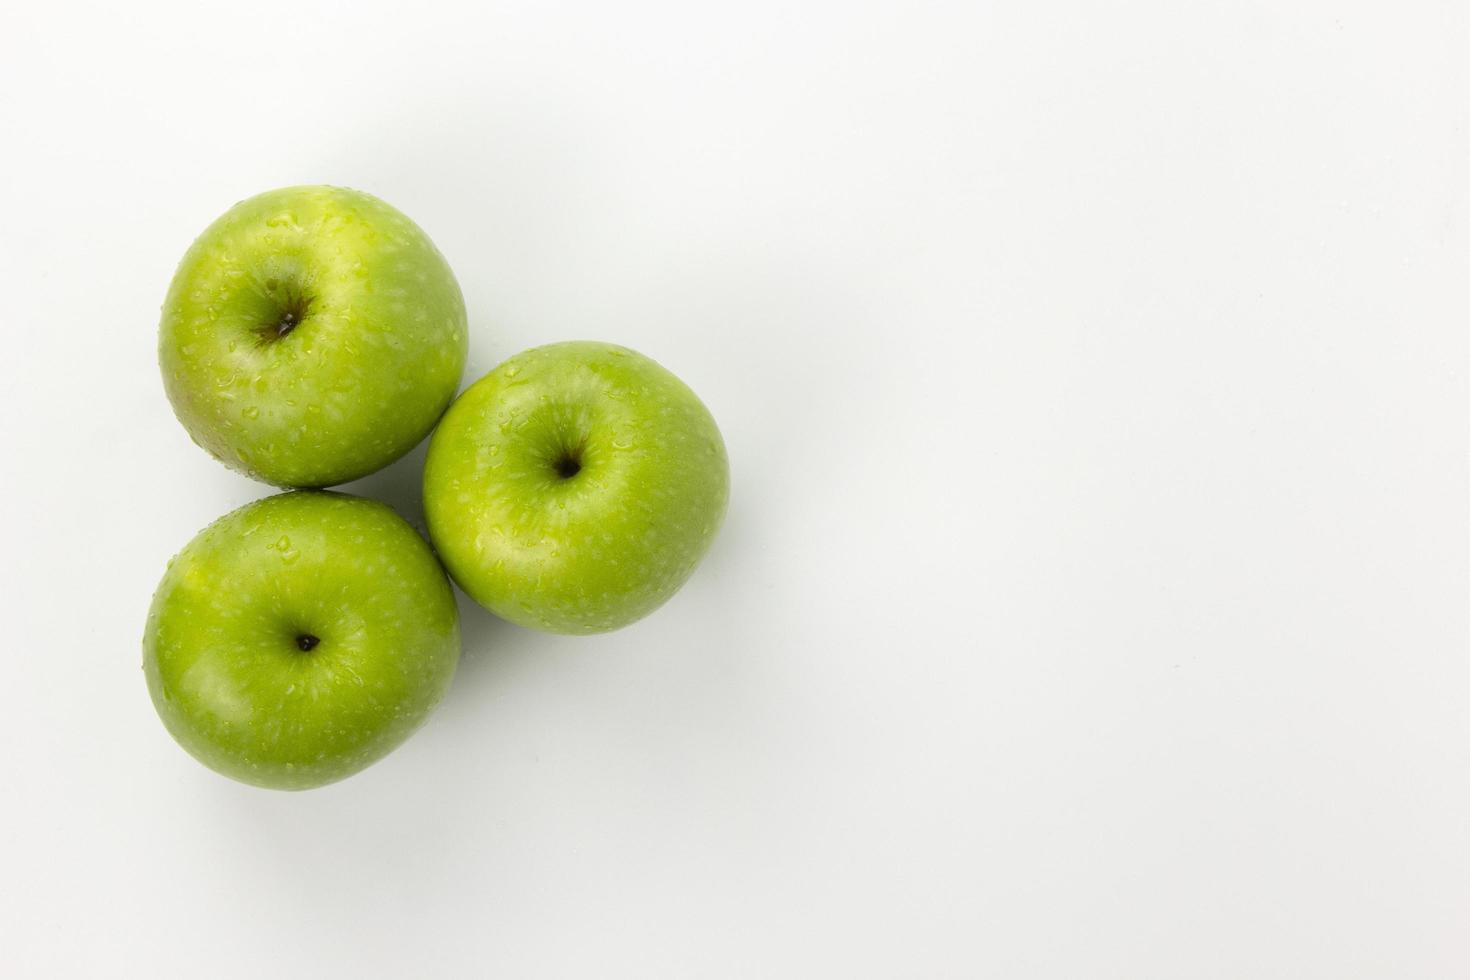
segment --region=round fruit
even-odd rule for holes
[[[431,440],[424,473],[424,500],[430,536],[453,577],[469,595],[501,617],[521,625],[560,633],[591,633],[619,628],[652,612],[679,589],[706,552],[723,519],[728,496],[728,464],[721,434],[707,409],[685,384],[651,359],[619,346],[589,342],[566,342],[529,350],[509,359],[472,386],[451,406]]]
[[[397,459],[422,440],[450,402],[461,379],[467,351],[466,317],[461,291],[447,263],[423,231],[397,210],[364,192],[307,185],[271,191],[238,203],[202,233],[180,262],[163,307],[159,337],[159,357],[168,398],[193,440],[227,465],[264,482],[287,487],[323,487],[358,479]]]
[[[428,546],[411,527],[384,504],[334,493],[303,491],[273,496],[236,510],[203,530],[171,563],[153,599],[144,639],[144,670],[155,707],[172,736],[202,763],[234,779],[272,788],[301,790],[345,778],[384,756],[418,728],[449,687],[460,651],[457,612],[451,587]]]

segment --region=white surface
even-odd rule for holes
[[[0,973],[9,976],[593,977],[1442,978],[1470,972],[1470,209],[1470,14],[1461,2],[777,3],[424,4],[5,5],[0,15],[3,444],[5,673],[0,689]],[[154,716],[138,665],[145,608],[167,558],[213,517],[266,492],[194,449],[167,408],[154,360],[156,313],[177,258],[206,223],[242,196],[294,182],[337,182],[378,193],[425,226],[461,276],[473,324],[470,380],[516,349],[563,338],[606,338],[646,351],[688,380],[720,419],[733,458],[734,500],[722,538],[683,594],[639,626],[596,640],[531,635],[466,607],[463,666],[445,706],[407,746],[356,779],[301,796],[253,790],[212,775],[176,748]],[[416,514],[419,454],[356,487]]]

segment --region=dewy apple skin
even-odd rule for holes
[[[350,481],[380,469],[422,441],[452,399],[461,379],[467,352],[466,316],[461,290],[445,259],[422,230],[400,212],[368,194],[335,187],[303,186],[272,190],[237,204],[204,231],[182,259],[164,302],[157,349],[166,389],[176,414],[194,441],[225,464],[263,482],[285,487],[324,487]]]
[[[172,560],[155,594],[145,629],[143,667],[153,702],[168,731],[191,754],[216,771],[246,783],[277,789],[308,789],[350,776],[387,754],[417,729],[448,690],[460,650],[457,609],[449,581],[425,541],[385,504],[335,493],[299,490],[263,499],[230,513],[205,529]]]
[[[470,596],[500,617],[527,627],[562,633],[593,633],[620,628],[652,612],[680,588],[707,551],[723,519],[730,489],[724,442],[712,416],[691,389],[655,361],[626,348],[595,342],[567,342],[535,348],[510,358],[464,392],[445,415],[431,440],[424,471],[424,504],[430,537],[453,578]]]

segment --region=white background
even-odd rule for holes
[[[694,3],[672,3],[6,4],[0,15],[0,212],[4,661],[0,714],[0,973],[8,977],[564,977],[1443,978],[1470,973],[1470,21],[1461,1]],[[520,348],[564,338],[602,338],[644,350],[690,382],[720,420],[733,459],[733,502],[722,536],[688,587],[652,619],[601,639],[538,636],[464,605],[465,650],[452,694],[421,733],[381,764],[337,786],[298,795],[250,789],[212,774],[177,749],[153,714],[138,663],[146,606],[168,558],[214,517],[269,492],[207,459],[171,416],[154,361],[157,311],[175,264],[195,234],[240,197],[295,182],[334,182],[375,192],[419,221],[457,269],[472,319],[469,381]],[[351,489],[384,497],[417,522],[420,452]]]

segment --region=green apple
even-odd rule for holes
[[[723,519],[728,496],[728,465],[722,437],[708,410],[683,382],[651,359],[619,346],[589,342],[566,342],[532,349],[510,358],[464,392],[445,415],[430,442],[424,473],[424,503],[431,539],[454,579],[471,597],[501,617],[521,625],[560,633],[591,633],[620,628],[652,612],[680,588],[706,552]]]
[[[176,414],[194,441],[227,465],[261,481],[284,487],[324,487],[360,478],[397,459],[423,439],[451,401],[461,379],[467,352],[466,316],[461,291],[445,259],[421,229],[394,208],[365,193],[322,185],[276,189],[237,204],[200,234],[179,265],[162,310],[158,353],[167,393]]]
[[[361,770],[399,745],[423,722],[450,685],[459,653],[458,613],[450,584],[425,541],[386,505],[337,493],[298,491],[267,498],[238,509],[206,528],[172,560],[152,601],[143,644],[145,674],[154,705],[172,737],[204,764],[234,779],[270,788],[305,789],[336,781]]]

